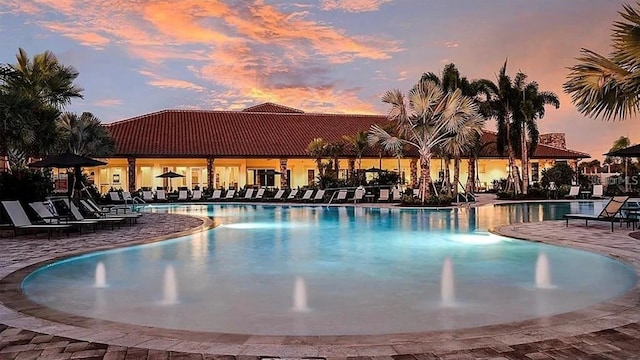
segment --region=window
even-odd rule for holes
[[[313,169],[308,169],[307,174],[308,185],[312,185],[315,181],[315,170]]]
[[[538,182],[539,180],[539,164],[537,163],[531,163],[531,181],[534,182]]]

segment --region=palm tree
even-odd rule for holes
[[[612,44],[613,50],[608,57],[583,48],[577,64],[570,68],[570,72],[564,86],[564,91],[571,95],[572,101],[579,111],[587,116],[595,118],[601,117],[605,120],[625,119],[636,114],[640,108],[640,53],[637,48],[640,43],[640,13],[637,8],[640,4],[636,4],[636,8],[629,5],[623,5],[623,11],[618,12],[623,19],[614,22],[612,33]]]
[[[339,176],[339,157],[344,153],[345,147],[345,143],[339,140],[337,141],[326,144],[326,155],[332,158],[336,180]]]
[[[520,130],[521,136],[520,146],[521,150],[522,168],[523,179],[522,190],[524,194],[527,194],[529,181],[529,154],[533,154],[538,144],[539,134],[537,124],[537,120],[543,118],[545,114],[545,105],[551,105],[558,109],[560,105],[558,97],[555,93],[547,91],[540,91],[537,82],[533,82],[525,83],[527,76],[520,72],[515,78],[522,82],[516,82],[517,88],[521,90],[522,94],[522,102],[514,119],[515,127]],[[527,135],[530,140],[527,142]]]
[[[364,153],[368,147],[367,136],[367,132],[362,131],[358,131],[355,135],[344,135],[342,138],[351,148],[355,153],[357,158],[357,166],[358,170],[361,170],[361,166],[362,158]]]
[[[308,145],[306,150],[307,154],[315,159],[317,166],[319,175],[321,178],[324,174],[323,173],[322,158],[327,155],[327,149],[328,143],[324,139],[320,138],[314,138]]]
[[[66,112],[56,121],[59,137],[59,148],[63,151],[68,151],[75,154],[86,156],[106,157],[113,153],[115,146],[115,142],[108,131],[94,115],[88,112],[83,112],[79,117],[77,114]]]
[[[482,109],[485,101],[490,95],[490,88],[487,87],[487,80],[476,80],[470,81],[465,77],[461,76],[459,71],[452,62],[444,67],[440,78],[431,72],[422,75],[422,80],[431,80],[442,86],[444,91],[449,92],[460,89],[463,95],[474,99],[479,108]],[[453,185],[454,198],[457,198],[457,186],[459,179],[459,168],[460,158],[467,148],[467,144],[457,144],[454,138],[451,138],[447,146],[442,147],[442,155],[445,161],[445,174],[443,186],[447,185],[447,189],[452,188],[449,185]],[[454,162],[454,179],[453,184],[451,184],[449,166],[452,158]]]
[[[395,137],[378,125],[372,125],[369,132],[369,144],[377,143],[382,145],[386,144],[401,143],[416,148],[420,157],[421,176],[420,185],[420,195],[423,203],[430,195],[431,178],[430,173],[430,161],[434,150],[449,138],[458,134],[471,138],[471,132],[465,131],[465,125],[479,117],[477,106],[471,98],[462,95],[459,89],[445,94],[442,87],[430,80],[422,80],[407,93],[408,103],[406,103],[404,95],[398,90],[391,90],[386,92],[382,99],[383,102],[392,105],[387,119],[393,122],[397,130]]]

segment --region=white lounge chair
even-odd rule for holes
[[[378,198],[378,201],[381,202],[387,202],[391,199],[389,197],[390,193],[389,189],[380,189],[380,194]]]
[[[248,188],[245,193],[244,200],[251,200],[252,198],[254,189],[252,188]]]
[[[312,189],[310,190],[306,190],[302,197],[302,198],[298,199],[301,201],[309,201],[313,198],[312,197],[314,190]]]
[[[334,201],[339,202],[345,202],[347,198],[348,192],[347,190],[339,190],[337,195],[334,200]]]
[[[288,200],[294,200],[296,197],[299,191],[298,189],[294,189],[288,194],[287,199]]]
[[[67,231],[67,236],[69,235],[69,231],[72,227],[72,225],[64,224],[33,224],[29,219],[27,215],[19,201],[2,201],[2,204],[6,211],[12,223],[14,232],[14,236],[17,235],[18,230],[32,231],[45,230],[47,231],[48,237],[50,240],[51,235],[54,230],[59,233],[62,229]]]
[[[142,190],[142,195],[143,201],[147,202],[151,202],[154,201],[153,193],[152,191],[144,190],[143,192]]]
[[[402,195],[399,188],[394,188],[392,194],[392,201],[399,201],[402,199]]]
[[[576,199],[578,196],[580,191],[580,187],[578,186],[571,186],[570,190],[568,195],[565,196],[565,198],[572,198]]]
[[[324,202],[325,189],[321,189],[317,191],[313,199],[313,202],[319,201],[320,202]]]
[[[98,223],[99,222],[91,219],[73,220],[59,216],[56,211],[52,203],[51,208],[46,205],[42,202],[34,202],[28,204],[44,222],[52,224],[66,224],[76,226],[81,233],[82,229],[82,226],[88,226],[92,227],[94,232],[95,232]]]
[[[156,190],[156,201],[166,201],[167,199],[166,193],[165,190]]]
[[[201,200],[202,196],[202,191],[200,190],[193,190],[192,194],[191,201],[197,201]]]
[[[56,201],[61,202],[68,208],[73,219],[80,221],[84,220],[85,218],[77,207],[74,203],[65,198],[60,199],[56,199]],[[110,224],[113,231],[115,224],[119,225],[126,220],[124,217],[101,217],[90,220],[95,220],[99,223],[105,225]]]
[[[222,195],[222,191],[220,190],[214,190],[211,197],[206,200],[220,200]]]
[[[138,218],[142,216],[142,213],[138,212],[119,213],[117,207],[114,212],[113,208],[106,210],[102,209],[95,204],[92,200],[88,199],[81,199],[80,202],[81,206],[85,209],[86,212],[91,213],[95,217],[99,218],[104,217],[108,217],[123,218],[129,220],[130,223],[136,223]]]
[[[184,190],[180,190],[178,194],[177,202],[178,201],[187,201],[188,199],[188,191]]]
[[[604,195],[603,190],[603,185],[594,185],[593,188],[593,192],[591,196],[593,198],[603,198]]]
[[[362,188],[359,188],[355,190],[353,198],[349,199],[350,201],[353,200],[355,204],[356,203],[360,201],[364,198],[365,192],[366,191]]]
[[[229,189],[226,194],[225,196],[225,200],[232,200],[234,198],[236,190],[234,189]]]
[[[133,202],[133,198],[130,192],[126,191],[123,191],[122,193],[122,197],[125,203],[131,203]]]
[[[264,196],[265,190],[264,188],[261,188],[257,190],[256,195],[254,199],[255,200],[262,200]]]
[[[109,197],[112,202],[115,203],[121,203],[124,201],[120,196],[119,192],[114,191],[110,191],[109,193]]]
[[[285,190],[281,189],[277,191],[273,198],[269,199],[270,200],[282,200],[282,198],[285,192]]]

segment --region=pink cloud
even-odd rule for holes
[[[389,3],[393,0],[322,0],[321,4],[321,8],[328,11],[333,10],[340,10],[350,12],[362,12],[377,11],[384,4]]]

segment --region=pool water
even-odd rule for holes
[[[62,261],[38,270],[24,279],[23,290],[30,299],[54,309],[78,315],[127,323],[174,329],[268,335],[332,335],[401,333],[464,328],[524,320],[585,308],[624,293],[637,282],[635,273],[627,266],[610,258],[582,251],[505,238],[489,234],[487,230],[495,226],[518,221],[536,221],[561,218],[565,212],[599,212],[602,203],[576,202],[479,207],[467,209],[411,210],[343,207],[244,205],[189,205],[152,207],[152,210],[211,215],[220,226],[202,233],[162,242],[95,253]]]

